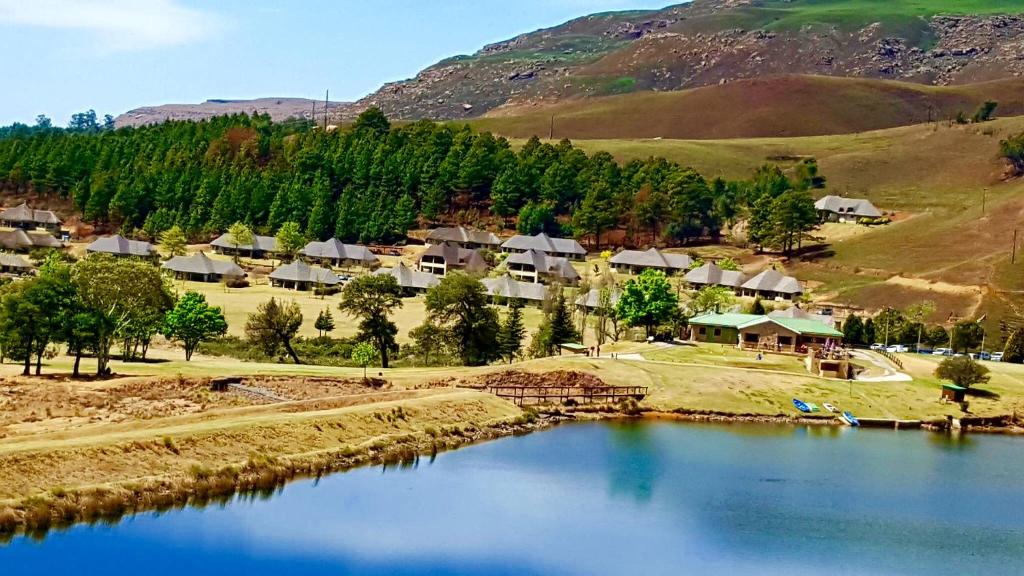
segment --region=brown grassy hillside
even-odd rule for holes
[[[520,105],[502,107],[472,122],[473,126],[513,137],[548,136],[554,116],[554,137],[575,139],[642,138],[705,139],[844,134],[926,122],[930,119],[949,119],[961,111],[970,115],[985,99],[1001,102],[1000,114],[1024,114],[1024,78],[957,86],[937,87],[904,82],[798,75],[783,76],[746,80],[676,92],[644,92],[598,98],[580,99],[542,106]]]

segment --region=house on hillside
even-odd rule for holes
[[[831,195],[827,195],[814,203],[821,222],[832,222],[855,223],[862,218],[872,219],[881,217],[882,213],[867,199],[854,199]]]
[[[544,281],[555,282],[565,285],[576,285],[580,279],[580,275],[567,258],[551,256],[541,251],[530,250],[525,252],[516,253],[506,259],[505,263],[508,274],[515,279],[527,282],[539,283]]]
[[[738,292],[746,278],[744,274],[740,271],[724,270],[714,263],[710,262],[688,272],[683,278],[697,289],[703,288],[707,286],[723,286]]]
[[[517,235],[504,242],[501,246],[502,252],[511,253],[524,253],[530,251],[542,252],[550,256],[564,258],[572,260],[584,260],[587,251],[575,240],[562,238],[553,238],[544,233],[540,233],[534,236]]]
[[[767,269],[740,285],[740,292],[741,296],[756,297],[769,300],[792,300],[803,294],[803,288],[801,284],[796,278],[784,275],[774,269]]]
[[[591,288],[586,295],[579,296],[575,302],[577,308],[585,309],[593,311],[598,309],[601,305],[601,290],[596,288]],[[612,308],[616,307],[623,291],[617,287],[609,288],[607,305]]]
[[[803,353],[810,348],[823,348],[831,342],[837,344],[842,342],[842,333],[830,326],[814,320],[733,313],[710,313],[690,318],[689,324],[691,328],[691,340],[699,342],[708,342],[733,345],[746,350],[793,353]]]
[[[34,268],[30,263],[20,256],[14,254],[4,253],[0,253],[0,273],[12,275],[26,275],[31,273]]]
[[[653,247],[645,251],[631,250],[623,250],[613,256],[609,261],[610,269],[614,272],[619,272],[631,274],[636,274],[648,269],[658,269],[669,275],[683,272],[693,264],[693,260],[688,255],[663,252]]]
[[[118,257],[152,258],[157,256],[156,248],[150,243],[143,241],[129,240],[118,234],[100,238],[88,245],[86,249],[87,253],[103,253]]]
[[[229,279],[244,278],[245,272],[232,261],[210,259],[206,254],[200,252],[190,256],[175,256],[162,264],[163,269],[173,273],[177,279],[205,282],[217,282]]]
[[[840,326],[834,317],[830,315],[812,313],[804,310],[797,306],[792,306],[783,310],[775,310],[768,313],[768,316],[774,318],[789,318],[809,320],[813,320],[821,323],[825,325],[840,329]]]
[[[421,271],[444,277],[449,270],[460,270],[472,275],[483,275],[488,271],[488,265],[479,250],[463,248],[452,244],[437,244],[429,247],[420,257],[416,267]]]
[[[436,286],[440,283],[438,277],[432,274],[412,269],[407,266],[401,261],[394,268],[382,268],[375,271],[374,274],[392,276],[406,294],[413,294],[425,292],[429,289]]]
[[[459,227],[438,228],[430,230],[426,237],[427,245],[450,244],[469,249],[478,249],[482,248],[498,250],[501,244],[500,240],[494,233],[459,226]]]
[[[543,303],[547,296],[548,290],[546,285],[519,281],[506,274],[496,278],[486,278],[481,281],[492,299],[502,298],[507,300],[516,299],[539,306]]]
[[[317,266],[312,266],[300,260],[295,260],[276,269],[269,275],[272,286],[305,291],[318,287],[336,286],[341,282],[340,278],[331,271]]]
[[[310,242],[300,251],[300,255],[322,264],[337,266],[361,266],[369,268],[373,268],[379,265],[379,259],[366,246],[343,243],[335,238],[323,242],[317,241]]]
[[[277,253],[278,249],[276,237],[255,235],[251,244],[247,244],[235,245],[229,233],[224,233],[212,241],[211,245],[215,252],[222,254],[246,256],[252,258],[261,259]]]
[[[47,248],[60,249],[64,247],[62,242],[45,230],[25,230],[18,228],[0,228],[0,246],[8,250],[20,252],[28,252],[37,248]]]
[[[17,206],[3,209],[0,213],[0,226],[27,230],[42,229],[53,235],[59,234],[61,221],[53,211],[32,209],[25,202]]]

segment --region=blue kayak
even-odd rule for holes
[[[793,399],[793,403],[796,408],[800,411],[806,413],[811,413],[812,409],[809,405],[802,401],[798,399]]]
[[[844,411],[842,414],[844,420],[850,425],[855,427],[860,425],[860,424],[856,417],[849,411]]]

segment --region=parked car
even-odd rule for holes
[[[927,348],[918,348],[917,353],[921,354],[930,355],[934,353],[935,352],[931,349]]]
[[[952,350],[948,348],[937,348],[933,350],[933,355],[948,356],[952,356]]]
[[[992,354],[990,360],[994,362],[1002,362],[1003,358],[1003,352],[997,352]]]
[[[886,351],[892,353],[904,353],[909,351],[909,349],[906,345],[897,344],[895,345],[891,345],[885,348]]]
[[[979,360],[991,360],[991,354],[987,352],[982,351],[977,353],[970,353],[969,355],[972,359]]]
[[[870,349],[873,350],[883,350],[885,349],[885,345],[881,343],[875,343],[870,345]]]

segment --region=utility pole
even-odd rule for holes
[[[329,89],[325,93],[325,98],[324,111],[325,115],[324,120],[324,132],[326,133],[327,129],[328,119]]]
[[[986,204],[987,194],[988,188],[986,187],[984,188],[983,189],[982,210],[982,215],[984,216],[986,212]]]
[[[315,113],[316,106],[316,102],[314,99],[312,103],[311,121],[315,129],[316,124]]]
[[[553,140],[554,118],[554,114],[551,114],[550,118],[549,127],[549,140]]]

